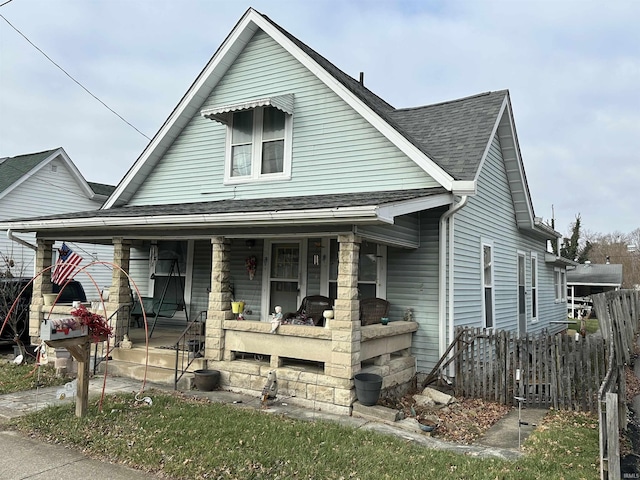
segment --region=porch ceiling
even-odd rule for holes
[[[16,232],[37,232],[46,235],[59,231],[89,234],[116,230],[123,233],[130,231],[142,232],[164,229],[196,229],[233,227],[237,228],[305,225],[392,224],[396,216],[438,207],[451,203],[451,194],[442,188],[430,188],[398,191],[365,192],[344,194],[250,199],[227,199],[216,201],[179,204],[129,206],[60,215],[11,220],[0,222],[0,229],[10,229]]]

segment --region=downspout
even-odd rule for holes
[[[453,277],[454,250],[450,247],[453,243],[453,226],[450,222],[450,231],[449,239],[450,243],[449,254],[449,268],[447,272],[447,241],[446,228],[447,222],[455,213],[466,205],[468,199],[468,195],[463,195],[458,203],[452,205],[440,218],[439,231],[439,304],[438,312],[439,316],[439,355],[441,358],[448,346],[447,339],[447,273],[450,280]],[[450,339],[453,339],[453,288],[450,288],[449,297],[449,317],[451,320],[449,330]]]
[[[22,245],[35,251],[37,251],[37,247],[31,244],[24,240],[14,236],[14,235],[11,229],[7,229],[7,237],[11,240]]]

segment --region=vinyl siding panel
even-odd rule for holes
[[[190,311],[190,320],[195,321],[198,317],[201,311],[206,311],[208,308],[209,291],[211,284],[211,274],[212,246],[211,242],[207,240],[196,240],[194,246],[192,280]]]
[[[531,236],[517,228],[514,209],[498,138],[494,137],[486,162],[478,179],[478,191],[476,196],[470,198],[467,205],[455,216],[455,258],[454,262],[455,300],[454,312],[456,325],[483,326],[483,290],[481,282],[481,242],[485,240],[493,243],[494,325],[497,329],[518,330],[518,298],[517,269],[518,251],[525,252],[526,304],[527,329],[531,332],[550,327],[549,320],[563,320],[566,315],[566,305],[554,303],[553,268],[544,264],[545,241]],[[531,323],[531,252],[538,252],[538,270],[539,322]]]
[[[129,203],[133,205],[189,202],[230,198],[256,198],[290,196],[312,194],[429,187],[439,186],[434,180],[417,166],[294,58],[262,31],[258,31],[199,110],[273,95],[294,93],[295,97],[295,112],[293,116],[293,144],[292,179],[284,181],[265,181],[228,186],[223,186],[226,130],[224,125],[196,115],[191,120]]]
[[[421,213],[419,221],[420,231],[420,247],[411,250],[388,247],[387,284],[387,298],[391,304],[390,318],[394,320],[402,319],[407,308],[413,309],[413,319],[419,323],[419,328],[413,336],[412,353],[417,359],[417,367],[419,372],[429,371],[437,361],[439,356],[438,295],[438,276],[439,248],[438,239],[439,219],[445,209],[437,209]]]
[[[420,243],[420,228],[419,213],[400,216],[395,218],[393,225],[378,225],[356,226],[356,233],[367,239],[381,243],[387,243],[404,244],[408,247],[417,247]]]
[[[68,169],[67,164],[57,159],[48,162],[16,188],[0,199],[0,220],[60,214],[97,209],[102,205],[88,198],[76,180],[76,175]],[[14,260],[16,266],[12,268],[13,275],[32,277],[35,273],[35,252],[8,239],[5,235],[0,235],[0,253]],[[112,267],[104,265],[94,265],[78,275],[77,279],[82,283],[88,298],[99,299],[99,292],[87,274],[91,275],[101,290],[111,284]],[[82,267],[93,261],[102,261],[109,262],[113,260],[113,248],[109,246],[85,243],[68,242],[69,247],[84,258]],[[36,241],[35,234],[20,233],[18,237],[34,245]],[[61,242],[53,246],[59,247]]]

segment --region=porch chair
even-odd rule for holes
[[[381,317],[387,317],[389,312],[390,304],[387,300],[379,298],[368,298],[360,300],[360,319],[363,326],[381,323]]]
[[[305,316],[312,319],[314,326],[323,326],[325,321],[322,313],[326,310],[330,310],[333,308],[331,299],[325,296],[317,295],[308,296],[303,299],[300,308],[295,312],[289,312],[284,315],[285,320],[293,318]]]

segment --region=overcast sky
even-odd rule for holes
[[[0,7],[0,74],[0,158],[63,147],[88,181],[117,184],[149,141],[107,109],[51,63],[4,20],[8,21],[88,90],[147,136],[152,137],[248,7],[257,9],[355,78],[363,70],[367,87],[396,107],[410,107],[450,100],[492,90],[510,89],[518,137],[536,215],[548,221],[555,210],[556,229],[565,234],[579,212],[584,226],[589,232],[626,233],[640,227],[640,25],[640,1],[500,1],[492,0],[444,1],[307,1],[119,0],[14,0]]]

